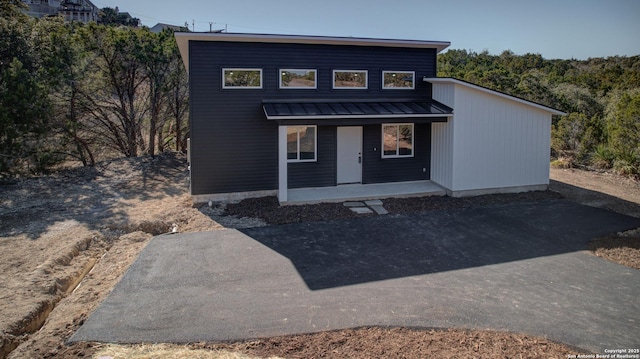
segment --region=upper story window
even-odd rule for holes
[[[280,72],[280,85],[279,85],[281,89],[317,89],[317,71],[314,69],[281,69]]]
[[[251,89],[262,89],[262,69],[233,68],[223,68],[223,88],[228,89],[236,88]]]
[[[368,85],[368,72],[365,70],[333,70],[333,89],[367,89]]]
[[[415,89],[415,72],[411,71],[383,71],[383,89]]]
[[[414,125],[411,123],[407,124],[382,124],[382,148],[383,146],[382,158],[413,157],[414,129]]]

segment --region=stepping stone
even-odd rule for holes
[[[358,214],[372,214],[373,212],[372,210],[366,207],[351,207],[350,210]]]
[[[365,207],[365,204],[362,202],[345,202],[342,204],[346,207]]]
[[[369,205],[369,207],[373,210],[379,215],[389,214],[388,213],[388,211],[381,205]]]
[[[384,203],[380,200],[368,200],[364,203],[368,206],[382,206],[383,204]]]

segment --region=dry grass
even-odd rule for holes
[[[568,168],[572,168],[574,167],[573,160],[569,158],[564,157],[560,157],[550,163],[551,167],[564,169]]]
[[[640,270],[640,228],[623,233],[615,234],[596,239],[589,243],[589,248],[595,255],[628,267]]]
[[[150,359],[155,358],[188,359],[259,359],[259,357],[250,356],[241,353],[224,350],[197,349],[182,345],[164,344],[117,345],[111,344],[101,349],[93,355],[93,359]],[[275,356],[268,359],[280,359]]]
[[[407,359],[438,358],[565,358],[569,355],[583,354],[588,353],[549,340],[545,338],[513,333],[490,331],[454,329],[443,330],[398,328],[364,327],[360,328],[260,339],[246,342],[228,343],[200,343],[185,345],[160,344],[156,345],[109,345],[102,348],[94,354],[93,359],[148,358],[219,358],[224,359],[293,358],[349,358],[353,359],[378,358],[403,358]]]

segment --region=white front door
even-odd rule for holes
[[[337,184],[357,183],[361,183],[362,179],[362,126],[344,126],[342,127],[337,127]]]

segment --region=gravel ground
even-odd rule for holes
[[[224,210],[224,215],[240,218],[259,218],[269,224],[273,225],[313,221],[322,221],[358,217],[364,216],[355,213],[341,203],[325,203],[309,205],[300,205],[280,206],[277,197],[263,197],[261,198],[246,199],[236,203],[228,204]],[[460,198],[456,198],[444,196],[434,196],[407,198],[390,198],[382,200],[384,208],[391,214],[406,214],[434,210],[444,210],[518,202],[531,202],[562,198],[559,193],[551,191],[538,191],[533,192],[510,194],[499,194]]]

